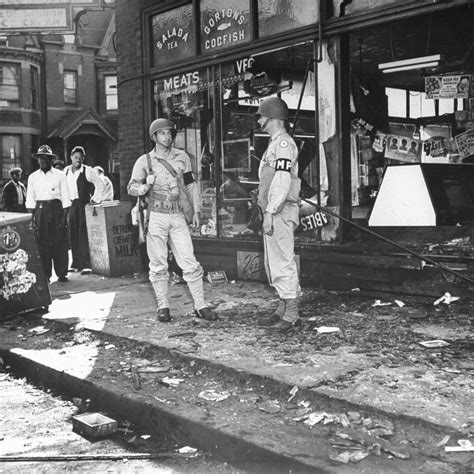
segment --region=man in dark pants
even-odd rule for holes
[[[2,194],[2,201],[4,210],[8,212],[26,212],[26,208],[25,204],[26,200],[26,188],[21,182],[22,168],[12,168],[10,171],[11,180],[5,184]]]
[[[68,165],[64,170],[69,191],[70,198],[72,202],[68,220],[70,244],[72,255],[72,260],[71,271],[81,271],[81,274],[87,274],[91,272],[90,265],[90,259],[87,230],[85,211],[85,206],[90,203],[94,203],[91,198],[96,188],[98,195],[103,195],[105,190],[104,184],[93,168],[83,164],[85,157],[85,152],[84,148],[80,146],[76,146],[71,153],[71,165]]]
[[[62,172],[52,168],[52,161],[56,157],[49,146],[43,144],[32,157],[38,160],[40,168],[29,176],[27,190],[26,207],[33,215],[41,260],[48,279],[52,276],[52,261],[54,265],[54,269],[59,282],[68,282],[67,273],[68,269],[67,220],[68,211],[71,204],[66,179]]]

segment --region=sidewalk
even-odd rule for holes
[[[134,381],[128,367],[131,357],[125,362],[116,370],[114,351],[120,343],[128,343],[131,356],[138,352],[143,359],[170,362],[177,356],[181,364],[165,374],[192,383],[197,395],[205,388],[247,400],[250,409],[257,408],[266,420],[280,416],[274,431],[280,422],[303,434],[308,428],[294,416],[308,401],[321,413],[359,413],[364,418],[393,420],[396,430],[394,437],[402,446],[408,442],[441,462],[458,462],[462,465],[471,460],[469,452],[446,458],[442,447],[435,445],[446,435],[452,436],[449,445],[472,433],[474,420],[472,413],[472,374],[474,367],[469,355],[473,344],[472,334],[473,302],[462,299],[448,304],[433,305],[433,301],[404,301],[402,308],[394,301],[381,301],[377,305],[373,296],[363,296],[356,292],[337,292],[305,288],[301,301],[302,328],[290,334],[274,336],[256,323],[259,316],[270,313],[278,303],[274,294],[265,284],[241,281],[215,285],[205,284],[206,297],[221,315],[218,322],[210,323],[192,317],[192,301],[185,285],[172,285],[170,297],[173,320],[169,325],[156,322],[153,293],[145,275],[115,279],[92,275],[71,274],[69,284],[53,283],[51,287],[53,302],[42,319],[75,328],[73,343],[50,334],[47,344],[40,350],[33,348],[31,336],[15,353],[87,380],[108,376],[127,375],[129,386]],[[99,334],[103,343],[96,346],[101,355],[82,360],[81,343],[92,342],[80,330]],[[449,344],[443,347],[426,348],[418,343],[441,339]],[[268,393],[252,399],[252,390],[246,391],[245,383],[259,387]],[[144,374],[138,392],[142,397],[152,385]],[[305,441],[301,438],[299,448],[288,457],[310,456],[303,448]],[[256,415],[249,412],[245,433],[255,428]],[[338,332],[320,333],[322,327],[337,327]],[[191,377],[183,367],[188,363],[195,369]],[[322,424],[338,424],[323,415]],[[187,401],[178,398],[171,402],[176,407]],[[231,418],[247,416],[234,409]],[[218,401],[210,404],[217,417]],[[140,359],[132,362],[140,368]],[[222,420],[230,415],[222,413]],[[36,340],[47,335],[34,336]]]

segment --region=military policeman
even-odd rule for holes
[[[300,181],[298,177],[298,150],[294,141],[287,132],[288,112],[287,104],[281,98],[271,97],[263,100],[258,109],[257,118],[258,124],[263,131],[270,135],[270,141],[260,163],[259,172],[259,190],[258,203],[264,212],[263,227],[266,272],[270,285],[276,289],[279,297],[279,306],[270,317],[260,319],[260,324],[267,325],[272,332],[285,333],[300,322],[297,301],[301,291],[294,251],[294,231],[298,225]]]
[[[133,196],[148,196],[150,208],[146,242],[149,261],[149,277],[156,295],[158,319],[161,323],[171,321],[168,297],[168,243],[179,266],[183,271],[183,278],[186,282],[193,298],[196,317],[209,320],[217,320],[217,315],[205,303],[203,292],[203,269],[195,257],[190,233],[183,213],[178,205],[179,191],[177,176],[172,174],[163,161],[167,162],[177,173],[189,190],[193,202],[194,212],[192,226],[198,229],[200,225],[200,198],[198,185],[193,178],[190,158],[185,152],[172,146],[177,132],[174,122],[164,118],[158,118],[152,122],[149,128],[150,139],[155,142],[155,147],[150,153],[140,156],[133,167],[131,179],[127,187],[128,193]]]

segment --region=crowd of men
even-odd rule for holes
[[[33,214],[33,221],[41,259],[47,278],[51,279],[53,266],[59,282],[68,282],[68,271],[76,271],[86,274],[91,273],[85,210],[85,205],[99,203],[113,199],[113,185],[100,166],[93,168],[84,164],[86,153],[84,147],[78,146],[72,149],[70,157],[71,164],[67,166],[52,151],[48,145],[41,145],[32,156],[38,163],[39,168],[28,177],[26,186],[21,182],[22,174],[21,168],[10,169],[11,180],[5,184],[2,193],[2,205],[5,212],[29,212]],[[69,249],[72,254],[72,263],[69,267]]]

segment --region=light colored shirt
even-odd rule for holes
[[[23,184],[19,182],[14,182],[16,188],[18,199],[18,205],[23,205],[24,201],[24,197],[25,189]]]
[[[104,192],[101,194],[96,186],[94,194],[91,199],[93,201],[99,203],[104,201],[108,201],[113,200],[114,191],[112,182],[107,176],[103,175],[98,175],[99,179],[103,182],[104,186]]]
[[[176,171],[179,176],[183,179],[185,174],[192,173],[191,160],[185,151],[175,148],[171,148],[168,158],[164,156],[156,149],[150,152],[153,172],[155,176],[155,181],[153,187],[153,191],[161,194],[178,195],[179,189],[177,181],[161,163],[156,158],[160,158],[168,162]],[[148,172],[148,162],[146,154],[138,158],[133,168],[130,182],[128,183],[127,190],[131,196],[140,196],[146,194],[149,188],[145,184]],[[192,199],[195,212],[200,212],[201,206],[201,198],[198,183],[194,181],[186,185],[189,191]]]
[[[45,173],[40,169],[31,174],[28,179],[26,206],[29,209],[35,209],[37,201],[50,200],[56,199],[61,200],[63,208],[68,208],[72,204],[69,196],[69,192],[65,176],[61,171],[52,168],[47,172]]]
[[[66,178],[68,186],[70,198],[72,200],[79,198],[77,185],[77,181],[81,173],[84,173],[87,181],[93,184],[95,188],[94,195],[97,193],[99,196],[103,195],[105,190],[105,186],[100,178],[97,174],[91,167],[86,165],[82,165],[78,170],[73,170],[72,166],[68,165],[64,171]],[[93,200],[96,202],[100,202],[102,201],[97,201]]]

